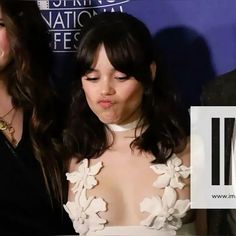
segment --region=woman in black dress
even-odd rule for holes
[[[50,47],[50,38],[46,26],[35,1],[1,0],[0,5],[0,185],[1,189],[0,200],[0,232],[4,235],[36,235],[69,234],[71,225],[66,220],[61,205],[63,200],[62,185],[63,181],[62,166],[60,162],[61,151],[58,147],[60,143],[59,137],[62,126],[58,113],[62,109],[56,101],[49,78],[52,58]]]

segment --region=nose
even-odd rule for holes
[[[101,92],[102,96],[113,95],[115,92],[114,86],[113,85],[110,81],[106,80],[104,80],[101,86]]]

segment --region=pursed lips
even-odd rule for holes
[[[103,108],[106,108],[104,109],[109,108],[114,104],[111,100],[110,100],[102,99],[103,100],[99,100],[98,104]]]

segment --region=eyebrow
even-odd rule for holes
[[[95,72],[96,72],[99,71],[94,68],[89,68],[86,73]]]

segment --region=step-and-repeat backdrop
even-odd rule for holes
[[[90,17],[105,11],[116,11],[127,12],[141,19],[148,27],[153,35],[156,47],[160,55],[165,68],[176,87],[182,93],[187,106],[199,104],[199,97],[202,85],[207,81],[220,74],[227,72],[236,68],[236,0],[129,0],[37,0],[39,7],[52,35],[55,66],[53,74],[53,78],[59,89],[64,90],[70,84],[73,67],[73,56],[76,49],[76,44],[81,28]]]

